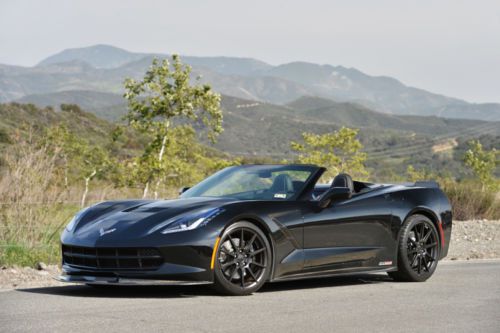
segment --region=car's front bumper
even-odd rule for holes
[[[98,238],[77,236],[67,232],[63,233],[61,241],[62,246],[81,247],[86,248],[95,258],[94,249],[153,248],[158,251],[162,258],[162,264],[157,267],[133,269],[120,268],[120,264],[115,268],[96,266],[90,267],[84,263],[65,262],[63,252],[62,273],[59,280],[65,282],[88,283],[110,283],[124,284],[123,281],[145,281],[137,284],[158,284],[150,281],[166,281],[162,284],[173,284],[170,282],[175,280],[177,284],[213,283],[214,275],[211,266],[215,240],[220,230],[204,228],[170,235],[151,235],[147,237],[131,237],[127,238],[97,237]]]
[[[191,260],[184,260],[182,264],[177,263],[165,262],[157,268],[148,270],[105,269],[95,269],[87,267],[80,267],[62,262],[62,273],[58,280],[64,282],[86,283],[123,284],[160,284],[156,281],[163,281],[162,284],[201,284],[213,282],[213,272],[210,267],[206,267],[204,263],[207,259],[203,260],[198,256],[187,257]],[[169,251],[162,247],[161,252],[169,252]]]

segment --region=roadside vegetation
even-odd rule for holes
[[[125,83],[125,95],[129,112],[118,126],[86,112],[76,105],[61,105],[59,112],[49,108],[41,109],[29,104],[6,104],[0,105],[0,185],[0,265],[34,266],[37,262],[59,263],[59,235],[71,217],[81,208],[105,200],[123,198],[176,198],[179,187],[193,185],[208,175],[224,167],[245,163],[264,163],[283,162],[268,158],[231,156],[208,146],[205,139],[215,141],[223,129],[223,114],[220,104],[220,95],[191,77],[190,67],[183,65],[179,57],[173,56],[171,60],[154,61],[142,80],[129,79]],[[437,180],[451,200],[455,219],[500,219],[499,181],[496,175],[499,165],[499,153],[495,148],[487,149],[478,141],[471,141],[466,151],[461,152],[464,166],[471,172],[468,177],[457,179],[444,172],[429,171],[425,167],[409,165],[406,174],[392,174],[384,170],[395,181]],[[342,127],[327,134],[303,133],[302,140],[289,143],[294,154],[286,162],[311,163],[326,166],[329,170],[321,180],[328,183],[338,172],[346,172],[358,179],[375,181],[380,172],[366,165],[371,153],[363,152],[358,130]]]

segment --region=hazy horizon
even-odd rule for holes
[[[162,2],[146,1],[74,1],[52,0],[41,2],[33,0],[21,1],[5,0],[0,3],[0,41],[2,45],[0,63],[13,65],[32,66],[47,57],[68,48],[84,47],[97,44],[107,44],[135,52],[176,53],[195,56],[230,56],[255,58],[274,65],[295,61],[303,61],[356,68],[370,75],[382,75],[394,77],[407,85],[473,102],[500,102],[500,2],[496,1],[401,1],[387,0],[372,2],[367,0],[351,1],[329,1],[311,0],[302,4],[297,1],[255,1],[250,4],[225,0],[205,3],[192,0]]]

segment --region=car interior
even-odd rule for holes
[[[313,200],[318,200],[324,192],[325,193],[329,188],[336,187],[347,187],[351,191],[352,195],[354,195],[368,191],[371,189],[373,184],[357,181],[353,181],[351,176],[345,173],[341,173],[335,177],[330,185],[326,184],[317,184],[312,192],[312,196]]]
[[[348,188],[353,195],[360,192],[364,189],[369,187],[365,183],[353,181],[351,176],[345,173],[341,173],[335,177],[330,185],[319,185],[314,188],[311,195],[313,200],[318,200],[324,192],[330,188],[335,187],[341,187]],[[267,191],[271,196],[277,198],[276,195],[286,194],[286,197],[289,197],[302,189],[304,181],[294,180],[287,174],[280,174],[275,177],[271,186]]]

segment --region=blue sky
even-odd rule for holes
[[[132,51],[176,53],[192,55],[218,55],[252,57],[276,64],[299,60],[357,68],[369,74],[393,76],[409,85],[475,102],[500,102],[500,1],[423,0],[413,1],[398,0],[294,1],[184,0],[180,1],[82,0],[0,0],[0,63],[32,66],[45,57],[66,48],[86,46],[99,43],[115,45]]]

